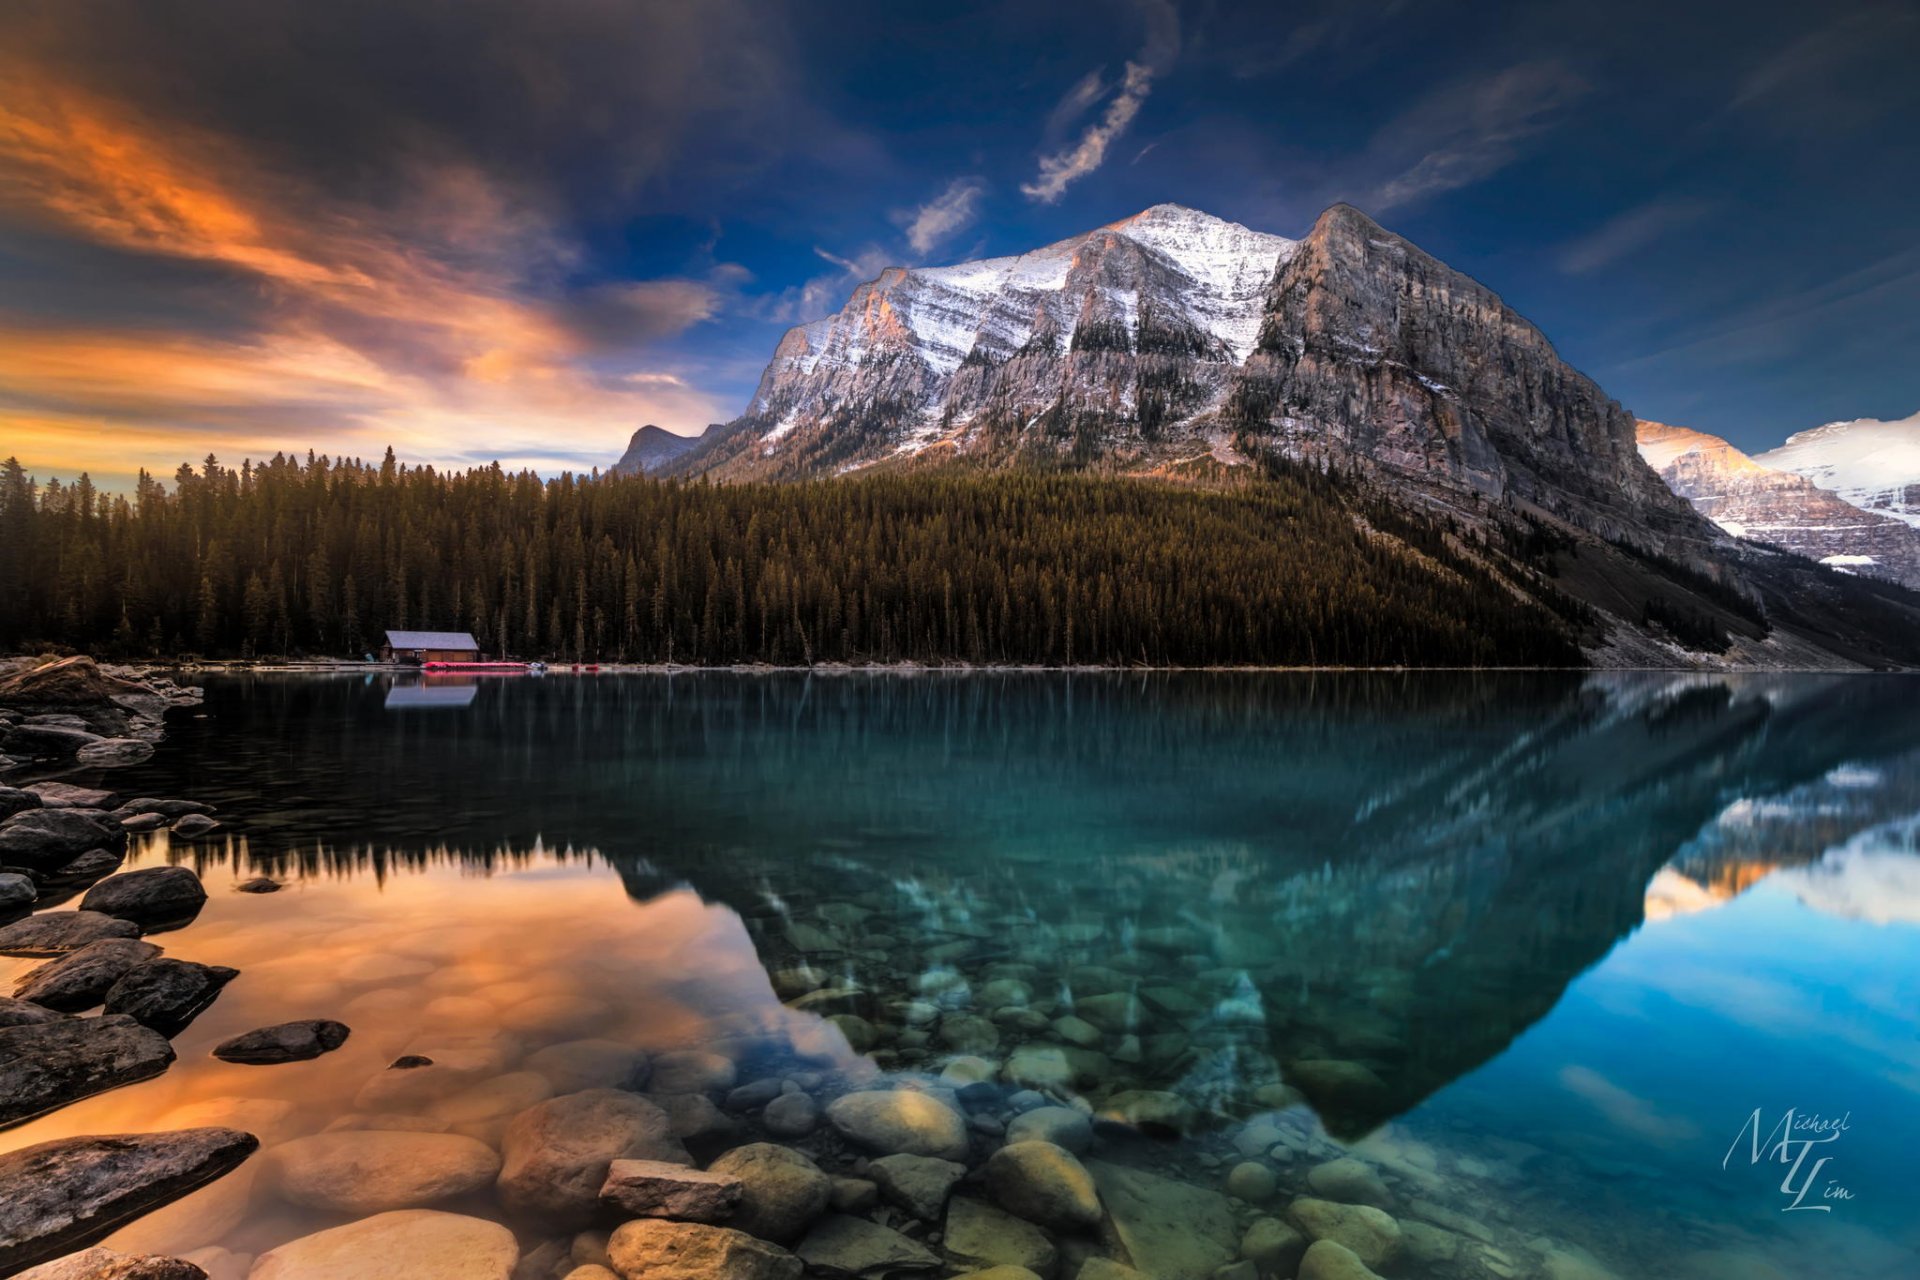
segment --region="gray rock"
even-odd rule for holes
[[[711,1224],[727,1222],[740,1202],[744,1186],[739,1178],[723,1172],[703,1171],[659,1160],[613,1160],[599,1196],[602,1202],[630,1217],[650,1217]]]
[[[0,864],[24,867],[36,873],[58,867],[93,849],[121,850],[127,845],[127,834],[116,823],[109,826],[84,813],[69,809],[34,808],[16,814],[0,824]]]
[[[9,1273],[94,1244],[125,1222],[175,1200],[225,1174],[246,1160],[260,1145],[254,1136],[230,1129],[208,1128],[163,1133],[59,1139],[0,1155],[0,1273]]]
[[[810,1095],[803,1092],[797,1092],[782,1095],[767,1104],[761,1115],[761,1122],[770,1133],[783,1138],[799,1138],[810,1134],[818,1124],[819,1108]]]
[[[502,1161],[486,1144],[459,1134],[362,1130],[309,1135],[276,1145],[263,1158],[263,1176],[285,1201],[302,1207],[359,1216],[402,1209],[425,1208],[493,1185]]]
[[[1091,1147],[1093,1134],[1091,1118],[1069,1107],[1041,1106],[1017,1115],[1007,1126],[1006,1137],[1008,1144],[1033,1140],[1051,1142],[1077,1155],[1083,1154]]]
[[[103,999],[104,1012],[123,1014],[170,1037],[178,1034],[214,1001],[223,987],[238,975],[238,970],[162,957],[132,968],[110,988]]]
[[[727,1094],[724,1104],[727,1110],[737,1112],[747,1112],[765,1105],[781,1095],[784,1090],[783,1082],[778,1077],[767,1077],[734,1088]]]
[[[72,808],[95,809],[108,807],[113,798],[113,792],[53,781],[28,784],[24,789],[39,795],[43,806],[47,808]]]
[[[1314,1166],[1307,1174],[1307,1183],[1318,1197],[1347,1204],[1363,1204],[1389,1210],[1395,1201],[1392,1193],[1372,1166],[1354,1157],[1342,1157]]]
[[[38,1004],[9,997],[0,997],[0,1030],[17,1026],[34,1025],[63,1020],[64,1015]]]
[[[861,1218],[836,1213],[819,1222],[795,1250],[809,1272],[829,1277],[845,1277],[860,1280],[882,1280],[903,1273],[940,1270],[943,1263],[939,1257],[906,1235]]]
[[[285,886],[279,881],[267,876],[257,876],[239,883],[234,887],[237,892],[252,894],[268,894],[276,892]]]
[[[740,1200],[730,1224],[759,1238],[785,1243],[799,1237],[829,1206],[833,1186],[825,1175],[806,1154],[776,1144],[754,1143],[728,1151],[710,1164],[709,1172],[737,1180],[741,1186]]]
[[[43,807],[39,796],[31,791],[7,786],[0,786],[0,822],[26,810]]]
[[[81,900],[81,909],[129,920],[147,928],[190,920],[205,903],[207,896],[199,877],[192,869],[180,865],[136,869],[111,876],[94,885]]]
[[[1314,1241],[1330,1240],[1352,1251],[1367,1267],[1385,1269],[1396,1260],[1401,1250],[1401,1232],[1394,1218],[1380,1209],[1370,1206],[1351,1205],[1304,1197],[1294,1201],[1287,1210],[1287,1219]]]
[[[349,1038],[350,1030],[345,1024],[328,1020],[301,1020],[256,1029],[230,1038],[215,1046],[212,1054],[223,1061],[251,1065],[268,1065],[311,1059],[339,1048]]]
[[[38,877],[43,884],[70,891],[94,882],[116,871],[124,860],[124,854],[106,849],[95,849],[82,854],[50,871],[39,873]]]
[[[9,872],[0,872],[0,913],[14,912],[30,906],[37,901],[39,895],[31,878],[24,874]]]
[[[15,1125],[94,1094],[160,1074],[175,1058],[167,1038],[124,1017],[107,1015],[96,1018],[64,1018],[49,1022],[13,1026],[0,1031],[0,1129]]]
[[[166,825],[167,819],[157,814],[135,814],[119,819],[122,829],[130,833],[142,833],[152,831]]]
[[[85,748],[105,739],[84,729],[50,724],[22,724],[14,727],[7,739],[8,750],[37,759],[62,760],[73,759]]]
[[[201,802],[183,799],[167,799],[148,797],[140,797],[124,801],[114,812],[116,818],[150,813],[159,815],[169,820],[189,814],[205,814],[214,812],[214,806]]]
[[[652,1280],[798,1280],[804,1267],[800,1259],[785,1250],[732,1228],[640,1218],[617,1227],[606,1245],[611,1268],[624,1278]]]
[[[1215,1271],[1236,1261],[1240,1236],[1230,1202],[1217,1192],[1128,1167],[1097,1161],[1089,1164],[1115,1235],[1125,1247],[1136,1268],[1158,1280],[1210,1280]]]
[[[173,820],[169,833],[176,838],[189,841],[207,838],[223,825],[217,820],[204,814],[188,814]]]
[[[179,1258],[145,1255],[132,1255],[97,1246],[31,1268],[18,1274],[13,1280],[206,1280],[208,1273],[198,1265]]]
[[[691,1158],[671,1132],[669,1118],[658,1106],[629,1092],[607,1089],[592,1089],[548,1100],[522,1111],[508,1126],[502,1140],[503,1165],[498,1184],[501,1202],[510,1213],[555,1230],[576,1230],[592,1223],[614,1159],[656,1160],[676,1164],[691,1164]]]
[[[1264,1217],[1254,1220],[1241,1240],[1240,1257],[1253,1263],[1263,1275],[1290,1275],[1296,1268],[1308,1242],[1302,1232],[1278,1218]]]
[[[1265,1165],[1255,1161],[1245,1161],[1235,1164],[1225,1179],[1225,1189],[1228,1194],[1254,1205],[1262,1204],[1272,1197],[1277,1189],[1278,1181],[1273,1171]]]
[[[14,996],[62,1012],[77,1013],[99,1005],[112,987],[130,970],[160,955],[160,947],[137,939],[107,938],[89,944],[31,970],[16,986]]]
[[[142,763],[151,758],[156,750],[154,744],[148,740],[133,738],[106,738],[80,746],[75,756],[77,763],[98,767],[119,767]]]
[[[867,1171],[882,1197],[923,1221],[940,1221],[954,1186],[968,1174],[965,1164],[934,1158],[903,1154],[897,1154],[872,1160]]]
[[[1042,1276],[1052,1275],[1058,1253],[1048,1235],[1032,1224],[969,1197],[955,1197],[949,1202],[942,1245],[952,1261],[964,1267],[983,1269],[1005,1266],[1023,1267]]]
[[[968,1132],[963,1118],[949,1106],[925,1094],[907,1090],[854,1092],[837,1099],[826,1108],[827,1120],[844,1139],[880,1154],[905,1153],[964,1162],[969,1152]]]
[[[1368,1267],[1356,1253],[1335,1241],[1324,1239],[1316,1242],[1306,1249],[1300,1263],[1297,1280],[1381,1280],[1377,1273]]]
[[[1092,1176],[1074,1155],[1051,1142],[1025,1141],[1004,1146],[992,1155],[985,1166],[986,1183],[995,1202],[1007,1211],[1045,1227],[1062,1232],[1087,1231],[1098,1226],[1102,1217],[1099,1195]]]
[[[878,1187],[868,1179],[829,1175],[832,1186],[831,1206],[834,1210],[845,1213],[864,1213],[878,1204]]]

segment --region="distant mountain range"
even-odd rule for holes
[[[1353,493],[1356,530],[1474,557],[1495,585],[1556,611],[1599,664],[1808,666],[1920,662],[1920,600],[1735,537],[1736,514],[1700,512],[1642,460],[1635,418],[1560,357],[1544,335],[1487,289],[1345,204],[1329,208],[1300,240],[1256,231],[1180,205],[1167,204],[1027,253],[936,268],[890,268],[856,289],[839,313],[790,330],[779,343],[744,414],[692,442],[643,429],[616,470],[737,480],[783,480],[952,465],[979,470],[1069,469],[1226,485],[1276,466],[1334,472]],[[1899,424],[1854,424],[1794,438],[1806,466],[1894,518],[1920,507],[1913,482],[1876,487],[1868,457],[1902,439]],[[1812,534],[1853,519],[1810,486],[1775,485],[1807,539],[1765,541],[1818,558],[1867,555],[1888,576],[1915,581],[1896,520],[1861,519],[1880,530],[1873,551]],[[1714,458],[1686,462],[1704,493]]]
[[[615,474],[638,475],[656,472],[693,449],[701,442],[701,436],[684,436],[648,423],[635,431],[625,452],[611,469]]]
[[[1717,436],[1644,420],[1637,425],[1640,453],[1674,491],[1732,535],[1766,542],[1849,571],[1871,573],[1920,588],[1920,516],[1910,521],[1891,514],[1897,501],[1920,492],[1920,484],[1881,483],[1876,489],[1852,488],[1856,501],[1819,485],[1810,477],[1861,476],[1859,439],[1846,430],[1860,424],[1836,424],[1796,435],[1782,448],[1753,459]],[[1920,464],[1920,420],[1909,431],[1915,462]],[[1865,498],[1880,499],[1887,514],[1864,507]],[[1797,463],[1790,471],[1765,464],[1768,459]],[[1873,427],[1896,428],[1902,424],[1875,423]],[[1907,443],[1896,435],[1891,444]]]

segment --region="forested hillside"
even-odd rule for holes
[[[11,459],[0,476],[0,642],[11,648],[64,645],[117,656],[362,654],[390,627],[470,629],[489,653],[568,660],[695,663],[921,662],[1196,665],[1579,665],[1582,656],[1561,624],[1451,549],[1435,529],[1373,508],[1335,478],[1284,468],[1219,489],[1063,474],[933,471],[785,485],[718,485],[621,477],[550,479],[490,467],[457,474],[395,465],[390,453],[383,465],[278,457],[262,465],[182,467],[169,487],[144,476],[132,497],[104,497],[85,481],[37,487]]]

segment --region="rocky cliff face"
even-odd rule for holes
[[[626,451],[610,470],[615,474],[636,475],[654,473],[693,449],[701,443],[701,436],[684,436],[648,423],[633,433]]]
[[[1549,511],[1601,536],[1684,557],[1714,536],[1638,459],[1631,415],[1561,360],[1541,333],[1487,290],[1346,205],[1327,210],[1301,242],[1267,235],[1174,204],[1023,255],[936,269],[891,269],[857,290],[841,313],[787,333],[744,415],[675,467],[737,477],[830,474],[915,456],[1035,456],[1144,470],[1201,457],[1242,464],[1263,450],[1383,475],[1454,507],[1485,501]]]
[[[1637,428],[1640,453],[1674,491],[1729,533],[1778,546],[1850,571],[1870,573],[1920,588],[1920,531],[1895,517],[1864,510],[1802,476],[1765,466],[1716,436],[1663,424],[1642,421]]]

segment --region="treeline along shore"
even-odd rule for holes
[[[117,658],[361,655],[389,628],[465,628],[490,655],[582,661],[692,664],[931,663],[1085,665],[1581,666],[1565,619],[1514,593],[1460,537],[1385,506],[1336,476],[1278,466],[1223,484],[1199,486],[1064,473],[927,470],[791,484],[736,484],[510,473],[496,465],[457,473],[396,464],[390,452],[382,463],[277,457],[262,464],[182,466],[168,486],[143,473],[132,495],[103,495],[86,480],[38,485],[11,459],[0,476],[0,644],[19,650],[61,645]]]

